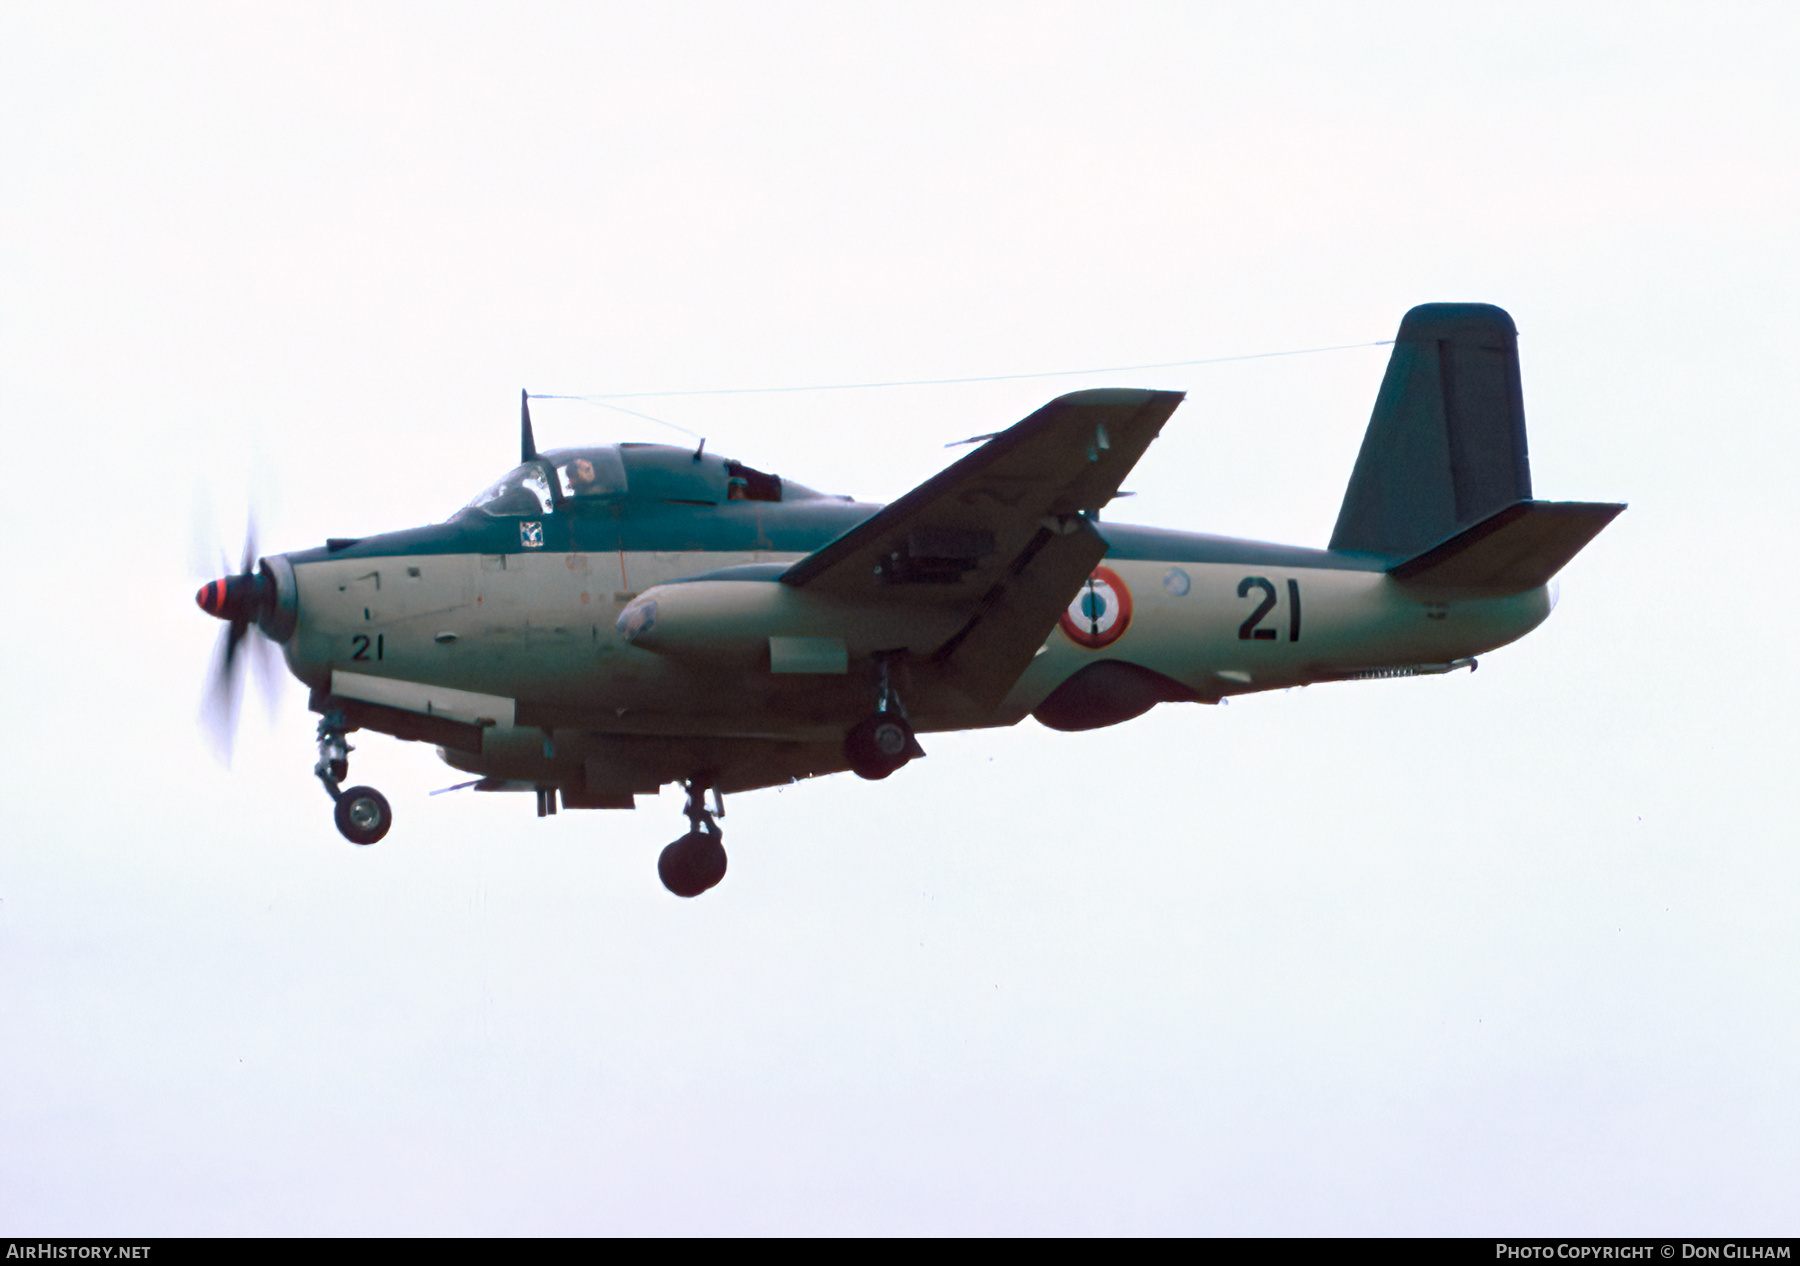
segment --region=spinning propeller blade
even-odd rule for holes
[[[196,594],[196,602],[204,612],[227,623],[219,635],[202,694],[201,725],[220,761],[229,767],[245,673],[257,676],[272,704],[280,678],[272,646],[255,627],[272,592],[269,580],[258,572],[257,533],[253,514],[246,530],[238,573],[207,582]]]

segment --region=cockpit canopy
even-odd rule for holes
[[[604,498],[624,495],[628,487],[625,466],[615,445],[588,448],[556,450],[540,454],[540,460],[523,464],[476,496],[466,508],[483,510],[492,515],[538,515],[551,513],[556,499]],[[550,480],[553,476],[557,483],[557,497],[552,496]]]
[[[520,465],[469,502],[466,508],[497,516],[539,516],[553,513],[559,508],[573,511],[632,494],[635,501],[708,507],[724,501],[776,502],[818,498],[817,492],[730,460],[663,445],[624,444],[545,451],[537,460]]]

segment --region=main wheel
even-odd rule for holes
[[[658,869],[660,878],[668,890],[679,897],[692,898],[718,884],[724,877],[727,867],[727,857],[718,835],[703,831],[691,831],[665,848],[659,858]]]
[[[368,786],[358,786],[342,792],[336,804],[334,815],[337,827],[347,840],[360,846],[371,845],[384,837],[392,824],[392,812],[388,800],[378,791]]]
[[[884,779],[903,766],[911,759],[915,742],[910,728],[905,721],[890,713],[877,713],[855,726],[845,738],[845,754],[852,770],[863,778],[873,780]]]

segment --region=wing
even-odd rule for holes
[[[1059,397],[785,572],[783,583],[861,606],[938,607],[956,612],[955,631],[919,664],[981,707],[992,707],[1009,691],[1108,547],[1086,518],[1115,497],[1121,483],[1184,397],[1178,392],[1102,388]]]

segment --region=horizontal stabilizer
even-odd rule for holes
[[[1625,508],[1624,504],[1532,501],[1511,504],[1425,551],[1392,567],[1388,574],[1408,583],[1438,588],[1476,589],[1495,594],[1516,593],[1539,587],[1549,580]]]

